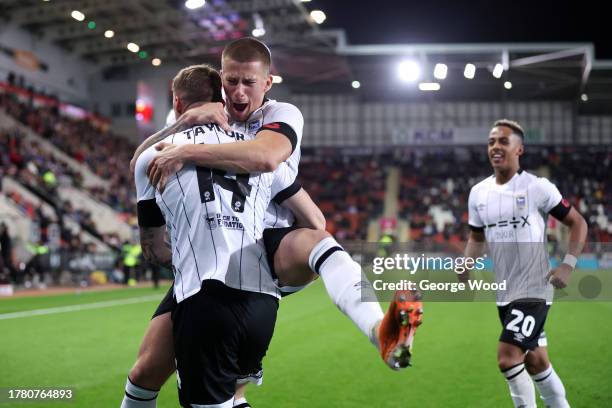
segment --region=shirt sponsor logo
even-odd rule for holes
[[[213,230],[217,228],[220,228],[232,230],[244,230],[244,227],[242,223],[239,218],[233,215],[226,215],[218,213],[210,217],[206,217],[207,227],[208,229]]]
[[[522,343],[524,341],[525,337],[523,334],[519,333],[515,333],[514,336],[514,340],[520,343]]]
[[[247,126],[248,132],[253,133],[257,131],[261,126],[261,124],[259,120],[254,121],[248,122]]]

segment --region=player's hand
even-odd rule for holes
[[[183,153],[185,145],[178,145],[161,142],[155,146],[155,149],[159,151],[159,152],[150,162],[147,169],[147,175],[151,184],[156,187],[162,194],[169,177],[182,169],[184,164]]]
[[[191,108],[182,114],[179,119],[181,122],[185,122],[187,125],[192,126],[210,123],[214,123],[220,126],[225,131],[231,131],[228,120],[229,120],[228,114],[225,112],[223,103],[215,102],[217,103],[207,103],[203,105]]]
[[[567,264],[561,263],[558,267],[550,271],[547,276],[547,280],[557,289],[561,289],[566,287],[570,279],[571,273],[573,268]]]

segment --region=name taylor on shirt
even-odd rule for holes
[[[192,137],[196,137],[200,135],[204,135],[207,131],[212,132],[214,131],[217,135],[220,133],[232,138],[238,141],[239,140],[244,141],[246,136],[242,133],[235,131],[226,131],[222,129],[219,125],[211,123],[191,128],[182,132],[187,138],[187,139],[191,139]]]

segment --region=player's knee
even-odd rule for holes
[[[133,384],[146,388],[156,390],[160,389],[175,369],[174,365],[164,359],[157,360],[149,357],[145,354],[138,359],[130,371],[128,375]]]
[[[306,239],[304,243],[307,248],[309,253],[318,243],[324,239],[332,237],[331,234],[324,230],[320,230],[308,229],[306,235]]]
[[[527,370],[529,374],[534,375],[540,373],[544,371],[548,368],[550,364],[549,360],[545,356],[533,355],[525,359],[525,365]]]
[[[514,346],[507,346],[503,343],[498,350],[497,361],[498,359],[498,366],[501,371],[507,370],[519,364],[523,363],[524,359],[524,354],[518,347]]]
[[[285,266],[292,268],[303,266],[308,267],[308,259],[313,248],[322,240],[331,236],[328,232],[321,230],[316,230],[304,228],[301,228],[290,233],[281,241],[277,255],[283,258]]]
[[[522,363],[522,360],[508,356],[498,356],[498,366],[500,370],[501,371],[505,371],[517,365]]]

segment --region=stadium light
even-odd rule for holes
[[[474,64],[469,63],[467,64],[466,65],[464,71],[464,77],[468,79],[472,79],[475,77],[476,67]]]
[[[438,83],[433,82],[431,83],[426,83],[424,82],[419,84],[419,89],[422,91],[436,91],[440,90],[440,84]]]
[[[311,0],[301,0],[301,2],[311,2]]]
[[[157,66],[161,65],[162,62],[161,59],[157,58],[153,58],[153,60],[151,62],[153,66]]]
[[[353,80],[351,86],[355,89],[361,88],[360,87],[361,85],[359,81],[355,80],[354,82]]]
[[[266,31],[264,27],[264,25],[263,20],[260,14],[256,13],[253,14],[253,19],[255,28],[252,31],[252,35],[255,37],[260,37],[264,35],[265,35]]]
[[[504,86],[505,89],[510,90],[512,87],[512,83],[509,81],[505,81]]]
[[[503,65],[499,63],[497,63],[494,68],[492,74],[494,77],[498,79],[501,78],[501,77],[503,73]]]
[[[85,15],[81,12],[77,10],[73,10],[71,13],[71,17],[78,21],[82,21],[85,19]]]
[[[110,38],[114,37],[115,34],[113,30],[106,30],[104,34],[104,35],[106,38]]]
[[[436,79],[443,80],[447,77],[448,68],[446,64],[439,63],[435,65],[434,70],[434,76]]]
[[[185,3],[185,7],[191,10],[192,10],[203,7],[205,4],[205,0],[186,0]]]
[[[414,61],[410,60],[406,60],[401,62],[398,66],[398,75],[401,80],[408,82],[413,82],[417,80],[420,76],[421,70],[418,64]]]
[[[256,28],[252,30],[252,35],[255,37],[260,37],[264,35],[265,35],[266,32],[264,28]]]
[[[314,22],[318,24],[322,24],[326,19],[326,16],[324,12],[320,10],[314,10],[310,12],[310,15]]]
[[[127,49],[132,52],[134,53],[138,52],[140,48],[139,47],[137,44],[131,42],[127,44]]]
[[[281,76],[273,75],[272,74],[273,83],[281,83],[283,82],[283,78]]]
[[[584,102],[587,102],[588,100],[588,95],[585,93],[584,92],[581,96],[581,100]]]

